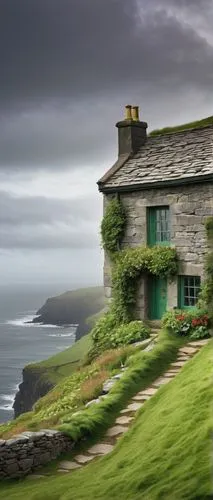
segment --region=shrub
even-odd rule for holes
[[[183,336],[189,335],[190,338],[195,340],[196,339],[207,337],[209,336],[209,325],[210,323],[208,315],[206,312],[198,309],[193,309],[186,311],[176,310],[167,312],[164,316],[162,320],[164,326],[175,333]]]
[[[116,326],[116,321],[115,316],[111,312],[107,312],[106,314],[97,321],[92,331],[92,338],[93,344],[87,355],[87,362],[90,362],[104,351],[112,348],[113,347],[111,343],[110,338]]]
[[[129,344],[149,338],[150,334],[150,329],[144,325],[142,321],[132,321],[131,323],[120,325],[115,331],[113,335],[112,333],[111,340],[114,346],[126,345]]]
[[[87,360],[90,361],[100,355],[103,351],[121,346],[127,345],[140,340],[143,340],[149,337],[150,329],[145,326],[142,321],[133,321],[129,323],[125,324],[116,325],[116,321],[114,313],[108,312],[98,321],[93,329],[92,334],[93,345],[88,354]]]

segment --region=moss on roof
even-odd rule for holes
[[[213,116],[211,116],[204,119],[184,124],[172,127],[167,127],[160,129],[156,129],[150,132],[149,136],[153,136],[162,135],[169,133],[175,133],[181,131],[188,130],[186,129],[202,128],[213,125]]]

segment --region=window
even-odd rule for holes
[[[181,308],[193,307],[197,304],[198,296],[200,291],[200,287],[201,281],[199,276],[180,276],[179,279],[179,290],[178,307]]]
[[[169,207],[149,207],[147,213],[147,236],[148,244],[152,246],[152,245],[156,245],[167,244],[170,240],[170,212]]]

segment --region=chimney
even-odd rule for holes
[[[137,106],[126,105],[125,110],[126,108],[126,116],[124,120],[117,123],[116,126],[118,129],[118,142],[119,156],[125,154],[136,153],[139,148],[145,144],[146,139],[146,135],[147,123],[140,121],[139,116],[139,107]]]

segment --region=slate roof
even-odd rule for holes
[[[117,162],[98,182],[100,191],[110,191],[128,188],[135,189],[142,189],[148,187],[156,187],[165,184],[180,184],[188,182],[204,182],[212,178],[213,182],[213,125],[203,128],[196,128],[168,134],[155,136],[148,136],[145,145],[140,148],[136,154],[127,156]]]

